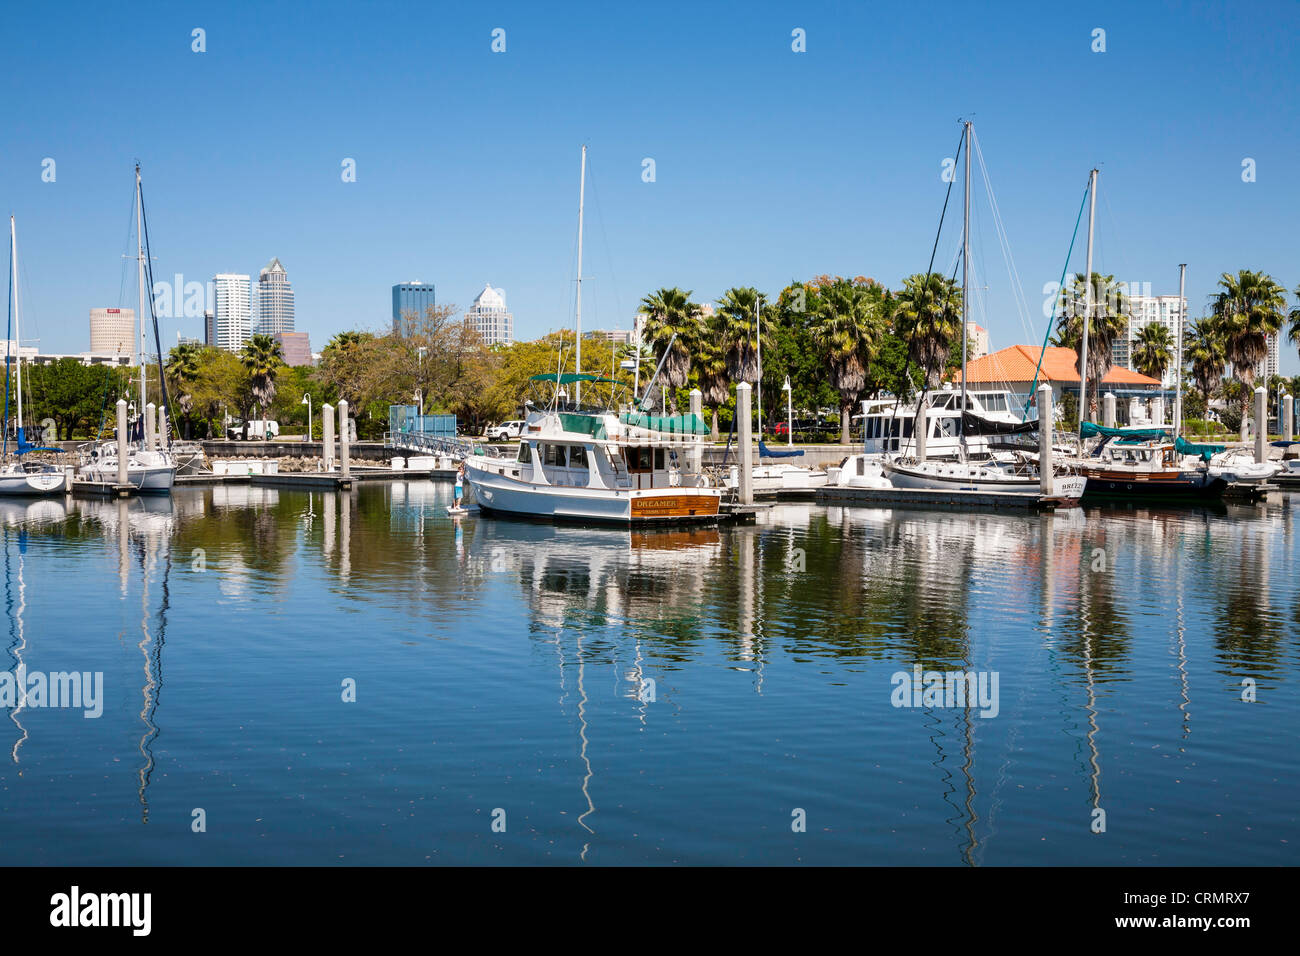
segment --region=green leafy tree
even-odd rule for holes
[[[663,362],[658,384],[667,387],[669,396],[669,410],[672,415],[677,413],[676,391],[686,385],[690,374],[692,352],[697,346],[703,330],[700,306],[690,301],[691,292],[675,288],[663,288],[644,297],[637,311],[644,316],[642,327],[642,341],[653,349],[656,363]]]
[[[240,358],[249,376],[250,392],[258,408],[259,418],[262,409],[269,405],[275,397],[277,373],[284,365],[281,346],[269,335],[255,333],[240,351]]]
[[[1127,334],[1129,322],[1129,303],[1122,284],[1116,282],[1113,275],[1102,275],[1093,271],[1091,278],[1092,294],[1092,310],[1088,332],[1088,367],[1087,374],[1089,405],[1086,418],[1095,421],[1097,417],[1101,384],[1113,365],[1115,339]],[[1077,351],[1076,368],[1082,379],[1085,375],[1082,365],[1083,357],[1081,347],[1088,284],[1082,274],[1075,274],[1069,287],[1061,290],[1062,302],[1057,328],[1056,345]]]
[[[1236,274],[1223,273],[1219,281],[1220,291],[1211,297],[1212,310],[1223,340],[1226,360],[1232,366],[1235,377],[1244,387],[1241,408],[1240,437],[1244,441],[1246,436],[1248,408],[1258,366],[1267,357],[1267,338],[1281,329],[1285,304],[1285,290],[1266,273],[1240,269]]]
[[[894,295],[894,330],[908,345],[909,359],[924,371],[924,380],[928,388],[937,388],[950,355],[963,333],[962,310],[962,293],[956,281],[935,273],[911,275],[905,279],[903,289]]]
[[[1161,380],[1174,358],[1173,351],[1174,339],[1168,328],[1163,323],[1153,322],[1143,327],[1134,340],[1135,344],[1132,354],[1132,362],[1140,372],[1150,377]]]
[[[1212,316],[1196,320],[1186,334],[1183,359],[1189,364],[1192,378],[1207,407],[1211,395],[1216,386],[1222,379],[1226,366],[1226,353],[1218,323]]]
[[[850,442],[850,419],[852,407],[866,386],[868,368],[878,350],[886,325],[886,294],[883,287],[871,280],[820,277],[817,283],[816,307],[810,331],[827,364],[831,385],[838,392],[841,423],[841,444]]]

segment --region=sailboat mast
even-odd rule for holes
[[[967,343],[969,323],[969,269],[970,239],[969,234],[970,204],[971,139],[972,123],[968,120],[965,124],[965,167],[962,270],[962,288],[963,296],[961,337],[962,341],[962,390],[961,394],[962,424],[960,429],[963,451],[965,446],[964,417],[968,408],[967,399]]]
[[[145,413],[146,395],[146,371],[145,358],[146,344],[145,327],[143,322],[144,302],[144,258],[142,242],[141,213],[141,180],[140,167],[137,162],[135,169],[136,187],[137,249],[138,271],[139,307],[137,314],[137,325],[140,331],[139,370],[139,403],[138,410],[141,422]]]
[[[1090,171],[1088,236],[1086,258],[1085,283],[1085,299],[1080,358],[1080,395],[1078,417],[1080,432],[1080,448],[1082,448],[1082,426],[1088,415],[1087,392],[1088,346],[1091,314],[1093,307],[1093,286],[1092,281],[1093,247],[1095,215],[1095,201],[1098,170],[1095,168]]]
[[[19,454],[21,454],[23,415],[21,365],[21,330],[20,320],[21,312],[19,304],[20,292],[17,265],[16,236],[15,220],[11,215],[11,259],[14,309],[14,361],[17,401],[16,433],[19,438]]]
[[[757,401],[757,411],[758,433],[760,440],[763,434],[762,399],[761,385],[762,379],[761,332],[761,294],[756,291],[756,315],[757,337],[757,380],[755,389]]]
[[[581,152],[579,219],[577,257],[576,325],[576,340],[575,373],[581,373],[581,346],[582,336],[581,313],[583,222],[585,190],[585,160],[587,148],[584,143]],[[575,381],[575,404],[581,405],[581,381]]]
[[[1185,331],[1185,278],[1186,264],[1180,264],[1179,307],[1179,316],[1177,325],[1176,360],[1176,386],[1174,412],[1174,431],[1176,436],[1181,435],[1182,415],[1183,342]]]

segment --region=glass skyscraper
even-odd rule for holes
[[[412,313],[418,318],[423,318],[427,308],[435,305],[435,288],[433,284],[426,284],[417,280],[392,286],[392,325],[394,333],[399,334],[403,332],[402,319],[406,313]]]
[[[294,293],[284,268],[277,257],[260,271],[257,292],[257,333],[272,335],[282,333],[294,332]]]

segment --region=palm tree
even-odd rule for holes
[[[1135,339],[1135,347],[1132,353],[1132,362],[1140,372],[1148,376],[1162,381],[1165,373],[1173,359],[1173,337],[1166,325],[1153,321],[1142,328]]]
[[[767,298],[752,287],[734,287],[727,290],[718,301],[715,321],[711,325],[724,352],[727,373],[733,382],[756,382],[758,378],[757,329],[759,318],[758,310],[768,308]]]
[[[1115,339],[1127,334],[1129,322],[1129,304],[1122,285],[1114,281],[1114,276],[1093,272],[1091,277],[1092,291],[1092,313],[1089,323],[1087,382],[1088,380],[1089,409],[1080,411],[1080,421],[1087,417],[1096,421],[1101,383],[1112,367]],[[1083,379],[1081,343],[1087,286],[1082,273],[1072,276],[1071,288],[1062,290],[1063,305],[1057,328],[1056,344],[1077,351],[1076,369]]]
[[[201,373],[201,357],[202,347],[193,343],[183,343],[171,349],[164,367],[167,377],[177,396],[177,403],[181,413],[186,418],[187,438],[192,428],[189,416],[193,406],[192,388]]]
[[[1225,369],[1226,358],[1221,332],[1213,316],[1196,320],[1188,332],[1185,347],[1185,359],[1190,365],[1193,380],[1208,405],[1212,391],[1222,379]]]
[[[689,378],[692,351],[697,347],[701,336],[701,311],[699,305],[690,301],[691,292],[674,287],[661,289],[644,297],[637,312],[645,316],[642,327],[642,342],[653,347],[656,363],[663,361],[660,384],[668,388],[670,414],[677,414],[676,390],[684,386]]]
[[[1240,438],[1246,440],[1248,408],[1258,365],[1267,357],[1269,335],[1279,333],[1284,319],[1282,311],[1286,304],[1284,288],[1265,273],[1240,270],[1237,274],[1223,273],[1219,282],[1222,290],[1211,297],[1213,312],[1221,330],[1227,362],[1232,365],[1235,377],[1245,386],[1244,392]]]
[[[886,297],[883,287],[869,280],[865,284],[837,277],[819,289],[809,327],[810,335],[827,360],[830,385],[840,393],[841,419],[841,444],[848,444],[850,440],[850,414],[854,403],[866,385],[868,367],[876,352],[885,326]]]
[[[895,331],[908,342],[909,359],[924,371],[927,388],[937,388],[954,344],[963,333],[962,312],[962,292],[954,280],[935,273],[912,275],[905,279],[903,290],[895,295],[896,305],[894,309]]]
[[[1300,349],[1300,306],[1291,310],[1288,316],[1289,321],[1288,338],[1291,344]],[[1293,293],[1299,303],[1300,301],[1300,286],[1297,286]]]
[[[275,381],[279,368],[283,366],[283,356],[281,346],[270,335],[254,334],[242,348],[240,354],[241,360],[250,377],[250,388],[253,397],[258,406],[258,418],[263,409],[273,401],[276,390]]]
[[[728,402],[730,394],[725,351],[721,345],[722,339],[719,327],[723,319],[718,312],[705,319],[705,332],[696,350],[695,361],[703,405],[712,411],[712,440],[718,441],[718,408]]]

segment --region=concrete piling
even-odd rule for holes
[[[753,488],[753,446],[751,412],[751,385],[745,381],[737,385],[736,413],[737,417],[739,468],[739,504],[750,505],[754,503]]]
[[[322,414],[321,418],[323,433],[322,458],[322,469],[327,472],[332,471],[334,467],[334,419],[333,415],[334,409],[328,402],[321,407]]]
[[[1267,460],[1268,444],[1267,392],[1261,385],[1255,389],[1255,458],[1257,463],[1262,463]]]
[[[1103,398],[1103,422],[1105,427],[1110,428],[1116,427],[1117,410],[1116,405],[1116,397],[1113,393],[1107,392]]]
[[[350,460],[349,455],[350,447],[350,432],[348,414],[348,404],[346,400],[340,400],[338,405],[339,417],[339,438],[341,475],[344,479],[350,477]]]
[[[127,402],[123,399],[119,399],[116,404],[117,418],[118,484],[124,485],[128,483],[129,444],[127,434]]]
[[[156,448],[156,405],[151,402],[145,406],[144,413],[144,448],[151,451]]]
[[[1039,386],[1037,392],[1037,401],[1039,420],[1039,456],[1040,490],[1045,495],[1052,495],[1054,491],[1054,483],[1052,453],[1053,420],[1054,416],[1052,387],[1045,382]],[[1106,412],[1113,422],[1114,406],[1114,396],[1108,393],[1105,397]]]
[[[1282,426],[1282,434],[1283,440],[1290,442],[1294,440],[1294,407],[1295,403],[1293,397],[1288,394],[1284,394],[1281,402]]]

